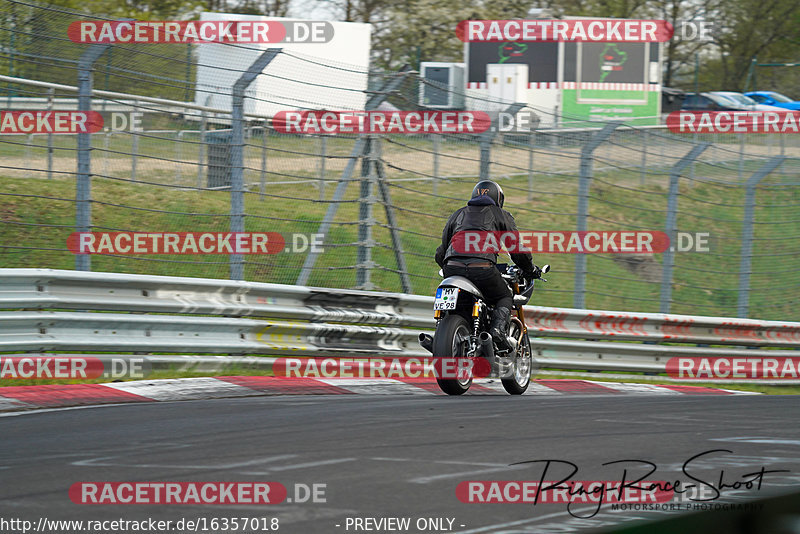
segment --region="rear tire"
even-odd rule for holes
[[[470,337],[469,323],[463,316],[451,312],[440,321],[435,334],[433,344],[433,357],[461,358],[465,357],[469,349]],[[461,395],[468,390],[472,382],[472,374],[467,379],[449,379],[437,377],[437,382],[441,390],[449,395]]]
[[[511,376],[506,378],[501,379],[502,385],[507,392],[512,395],[522,395],[528,388],[533,370],[532,352],[530,342],[527,333],[523,335],[523,340],[521,345],[517,350],[511,371]],[[519,328],[516,323],[512,323],[511,334],[515,338],[519,336]]]

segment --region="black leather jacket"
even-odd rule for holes
[[[466,206],[461,208],[452,214],[445,226],[442,235],[442,244],[436,249],[435,260],[442,267],[449,258],[478,258],[487,260],[493,263],[497,262],[497,253],[460,253],[455,250],[451,242],[452,238],[457,232],[470,230],[481,231],[507,231],[516,232],[517,228],[513,217],[509,212],[499,208],[489,196],[479,196],[469,201]],[[524,273],[528,273],[534,270],[531,253],[511,253],[511,260],[521,268]]]

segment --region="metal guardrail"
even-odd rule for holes
[[[422,356],[427,354],[417,343],[417,333],[434,328],[431,297],[226,280],[34,269],[0,269],[0,311],[0,339],[0,352],[24,352],[73,351],[129,353],[224,354],[232,355],[261,354],[308,356]],[[536,359],[546,368],[663,372],[668,359],[675,356],[799,356],[800,323],[643,313],[619,312],[528,306],[526,312]]]

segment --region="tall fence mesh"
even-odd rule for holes
[[[88,175],[81,175],[78,135],[0,134],[0,266],[74,269],[77,257],[67,249],[67,238],[80,227],[81,206],[87,207],[91,231],[184,232],[227,232],[240,214],[247,232],[280,232],[294,251],[234,258],[228,255],[92,255],[90,270],[220,278],[232,277],[234,261],[242,261],[244,280],[431,294],[440,279],[433,258],[447,217],[465,202],[483,169],[505,189],[506,203],[521,230],[570,231],[582,225],[591,231],[667,230],[672,209],[675,230],[685,234],[708,234],[708,251],[681,251],[682,242],[669,254],[533,254],[536,264],[551,263],[552,272],[535,301],[545,305],[797,320],[800,248],[800,143],[797,136],[773,134],[688,135],[671,133],[664,127],[618,127],[600,140],[603,124],[578,117],[555,117],[534,106],[525,108],[540,119],[535,129],[487,136],[460,134],[368,135],[315,135],[279,133],[271,119],[275,110],[312,110],[327,104],[286,87],[318,87],[321,93],[335,91],[339,110],[387,109],[421,110],[420,87],[433,84],[412,71],[388,72],[342,64],[282,50],[245,90],[241,168],[242,188],[237,192],[231,153],[234,146],[233,85],[246,69],[202,63],[199,45],[174,44],[112,45],[92,64],[91,109],[102,113],[108,128],[93,134],[83,155],[90,164]],[[97,17],[30,2],[6,0],[0,5],[0,110],[78,110],[80,59],[92,45],[75,44],[66,37],[69,23]],[[510,104],[466,93],[467,108],[495,113]],[[323,252],[313,253],[308,236],[324,233]],[[216,44],[239,52],[255,59],[261,53],[245,46]],[[76,193],[83,184],[91,195],[83,204]],[[684,159],[698,146],[706,147],[691,161]],[[589,209],[581,214],[581,194]]]

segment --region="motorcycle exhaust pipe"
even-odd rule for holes
[[[433,338],[430,334],[420,333],[418,337],[419,344],[426,350],[432,354],[433,352],[432,346],[433,342]]]
[[[489,333],[484,331],[479,334],[478,341],[484,357],[488,362],[490,366],[490,376],[495,377],[499,376],[499,366],[495,357],[495,353],[493,339]]]
[[[494,352],[494,346],[493,342],[492,337],[489,333],[484,331],[479,334],[479,343],[482,349],[483,354],[490,362],[494,362],[495,353]]]

